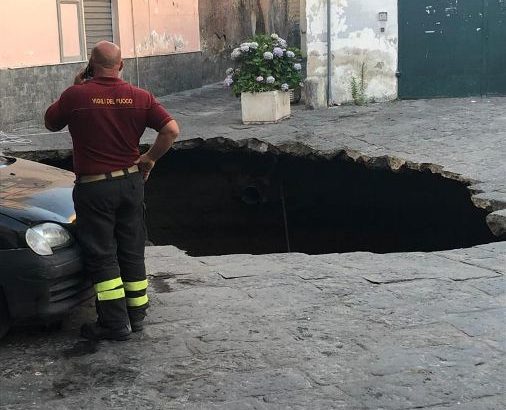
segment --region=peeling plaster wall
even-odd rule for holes
[[[118,1],[118,10],[119,38],[124,57],[140,57],[174,53],[194,52],[200,50],[199,29],[198,0],[129,0],[127,1]]]
[[[339,103],[351,101],[351,80],[353,76],[360,78],[362,63],[365,68],[365,93],[368,98],[380,101],[395,99],[397,95],[397,79],[395,75],[397,69],[398,51],[398,33],[397,0],[331,0],[331,23],[332,64],[331,103]],[[327,0],[306,0],[306,42],[308,61],[307,65],[308,77],[312,77],[325,84],[322,90],[326,88],[327,78]],[[379,22],[379,12],[388,12],[388,22]]]
[[[298,0],[290,0],[289,4],[287,0],[200,0],[199,5],[201,46],[203,54],[203,83],[212,83],[223,79],[225,70],[230,64],[229,56],[232,49],[245,40],[255,34],[275,32],[287,39],[292,44],[298,47],[301,41],[297,42],[299,30],[298,25],[299,16],[294,9]]]

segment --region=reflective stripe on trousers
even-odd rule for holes
[[[98,301],[104,301],[120,299],[125,298],[125,292],[122,280],[120,276],[116,278],[96,283],[94,286],[97,296]]]
[[[124,286],[126,299],[127,307],[132,308],[141,308],[146,307],[149,301],[147,294],[148,281],[145,278],[144,280],[132,282],[124,282]]]

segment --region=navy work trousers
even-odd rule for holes
[[[96,303],[99,325],[109,328],[118,328],[128,324],[130,320],[136,321],[143,319],[148,306],[146,273],[144,259],[145,235],[144,206],[144,182],[140,173],[136,172],[125,176],[87,183],[76,182],[73,193],[77,227],[77,239],[82,250],[85,270],[91,277],[97,293]]]

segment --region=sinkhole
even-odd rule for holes
[[[422,171],[404,166],[394,172],[389,167],[372,167],[345,154],[323,155],[316,153],[294,155],[277,149],[255,150],[233,143],[223,145],[202,143],[192,148],[172,150],[157,163],[145,188],[149,239],[156,245],[173,245],[193,256],[203,256],[244,253],[255,254],[290,252],[317,254],[365,251],[380,253],[443,250],[468,247],[498,240],[490,231],[486,223],[487,211],[474,206],[465,183],[447,178],[426,169]],[[69,162],[67,158],[65,165],[62,161],[43,161],[69,169]]]

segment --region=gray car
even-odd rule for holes
[[[18,158],[0,156],[0,337],[5,335],[14,322],[48,322],[57,320],[71,308],[90,298],[94,295],[91,283],[83,273],[79,247],[73,236],[75,215],[72,200],[73,174],[57,168]]]

